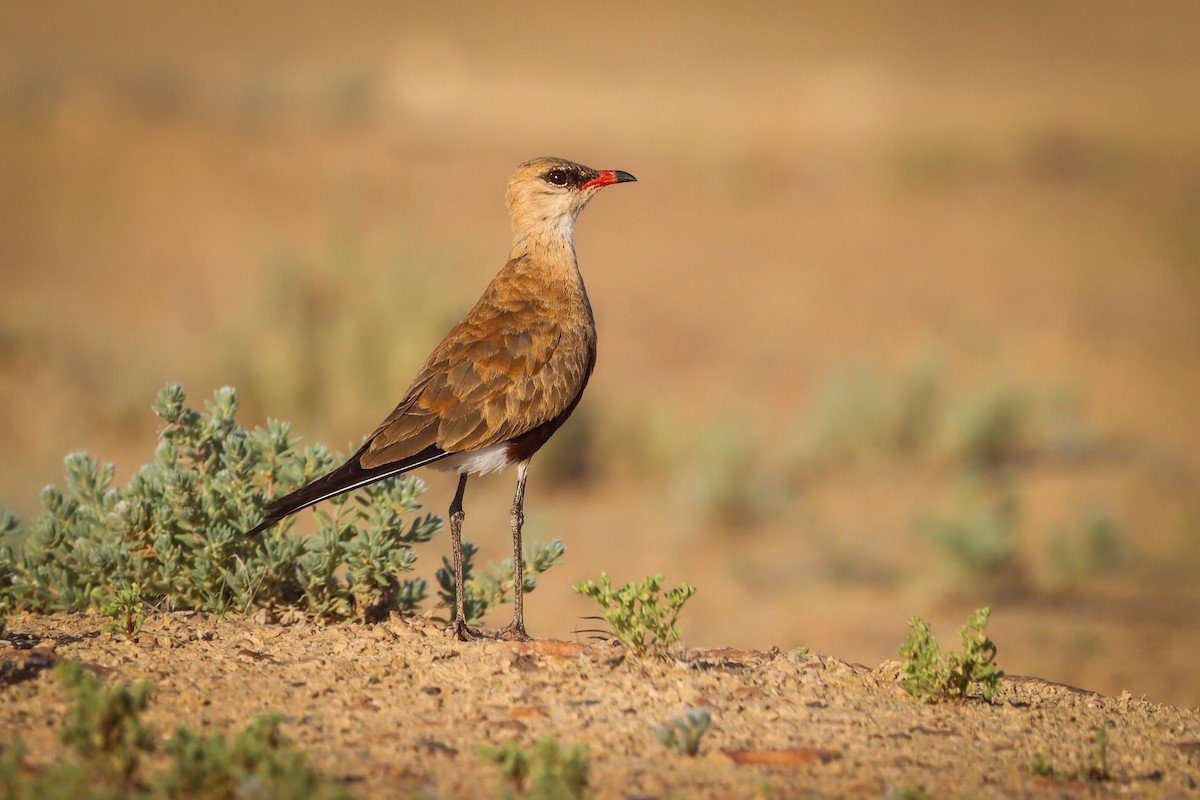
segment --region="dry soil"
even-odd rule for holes
[[[359,797],[491,797],[503,791],[499,773],[475,749],[516,740],[529,747],[544,737],[589,747],[591,797],[886,797],[902,791],[926,790],[934,797],[1184,797],[1200,792],[1200,711],[1166,706],[1130,696],[1110,697],[1037,678],[1009,676],[992,704],[975,697],[958,704],[924,705],[903,692],[896,661],[871,667],[800,651],[682,650],[670,657],[635,658],[619,647],[544,639],[528,644],[451,641],[429,620],[395,618],[378,625],[263,624],[243,619],[216,620],[194,613],[154,615],[134,639],[102,631],[102,619],[89,616],[14,616],[0,658],[0,743],[24,740],[34,766],[64,755],[55,733],[66,711],[63,695],[48,665],[75,658],[110,680],[156,684],[148,720],[163,736],[182,724],[204,732],[241,730],[256,714],[284,713],[286,732],[322,771],[343,781]],[[707,707],[714,719],[695,758],[665,748],[655,740],[654,727],[690,707]],[[1091,739],[1101,725],[1109,736],[1107,782],[1056,780],[1031,775],[1030,764],[1039,753],[1060,772],[1083,771],[1092,764]]]

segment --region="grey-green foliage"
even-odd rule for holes
[[[353,419],[367,419],[378,412],[377,399],[396,390],[391,378],[425,359],[429,342],[435,342],[461,318],[450,288],[461,276],[458,261],[448,253],[424,251],[421,242],[403,234],[382,252],[362,246],[353,217],[336,214],[332,224],[316,234],[322,239],[311,256],[279,251],[257,273],[259,284],[247,287],[261,297],[255,314],[242,317],[215,345],[235,384],[263,408],[293,407],[296,423],[306,425],[337,413]],[[423,299],[397,309],[396,297]],[[407,268],[404,264],[422,264],[420,269]],[[251,339],[255,347],[244,346]]]
[[[156,733],[143,722],[140,715],[148,706],[153,689],[152,684],[106,686],[77,662],[66,662],[56,670],[69,698],[67,717],[59,736],[71,753],[39,771],[25,767],[21,742],[7,749],[0,761],[0,797],[16,800],[49,800],[68,796],[80,800],[117,800],[123,798],[218,800],[247,797],[268,797],[283,800],[307,798],[330,800],[349,796],[339,787],[307,766],[305,752],[292,750],[279,730],[280,717],[271,715],[260,717],[230,741],[221,731],[202,737],[182,727],[163,746],[168,760],[156,770],[147,769],[147,758],[158,750]]]
[[[1087,773],[1092,780],[1101,781],[1110,779],[1110,774],[1108,768],[1108,750],[1110,743],[1107,732],[1103,726],[1096,727],[1092,740],[1091,761]]]
[[[510,602],[514,586],[514,566],[512,558],[507,558],[498,564],[492,564],[488,571],[476,573],[474,563],[478,547],[464,538],[462,545],[464,592],[464,614],[469,624],[478,625],[488,613],[503,604]],[[559,539],[545,543],[536,543],[523,551],[523,592],[533,592],[537,585],[537,576],[560,563],[566,547]],[[446,608],[453,610],[456,606],[456,597],[453,564],[443,555],[443,565],[436,573],[441,601]]]
[[[704,512],[709,521],[723,531],[741,534],[768,519],[786,504],[789,493],[773,469],[764,465],[762,456],[766,446],[764,436],[746,424],[751,414],[730,413],[717,415],[719,419],[733,422],[709,426],[697,436],[694,431],[689,438],[699,453],[690,466],[693,477],[693,501],[696,508]]]
[[[586,745],[576,745],[564,751],[552,736],[541,740],[532,750],[523,748],[516,742],[510,742],[501,748],[479,746],[478,751],[481,756],[499,767],[508,782],[502,797],[526,800],[579,800],[585,797],[588,783],[589,764]]]
[[[1125,559],[1125,547],[1120,525],[1112,515],[1103,509],[1091,508],[1081,511],[1078,521],[1072,529],[1058,532],[1049,542],[1048,552],[1060,580],[1067,583],[1079,583],[1119,568]]]
[[[153,750],[154,740],[152,733],[141,721],[140,714],[147,707],[153,687],[149,682],[131,688],[121,685],[109,688],[77,662],[65,662],[59,670],[59,676],[72,701],[66,720],[60,732],[61,740],[85,761],[97,767],[100,772],[113,775],[123,784],[130,783],[143,755]]]
[[[591,598],[597,605],[604,620],[609,624],[612,634],[638,653],[643,653],[653,646],[666,647],[677,642],[683,632],[677,624],[683,605],[697,590],[686,583],[659,596],[664,579],[663,575],[646,576],[641,583],[628,583],[614,590],[607,574],[602,572],[598,583],[590,581],[582,582],[573,587],[575,592]]]
[[[922,537],[931,543],[970,578],[1000,578],[1010,582],[1022,568],[1018,548],[1020,508],[1015,485],[1009,480],[997,479],[972,471],[961,476],[956,495],[956,509],[949,515],[921,514],[917,519],[917,527]]]
[[[283,717],[273,714],[258,717],[242,732],[230,740],[221,731],[202,736],[186,728],[180,728],[166,743],[165,750],[171,760],[166,770],[155,777],[155,783],[166,797],[221,798],[253,796],[258,797],[307,799],[312,798],[348,798],[348,793],[308,766],[306,752],[291,749],[289,741],[278,728]]]
[[[850,365],[832,372],[816,386],[798,435],[798,467],[808,470],[832,463],[890,457],[931,458],[965,468],[993,469],[1030,454],[1071,458],[1085,453],[1097,444],[1069,397],[1058,391],[1020,386],[1004,375],[966,375],[955,381],[941,358],[931,353],[905,369],[886,370],[870,365]]]
[[[260,607],[295,606],[331,619],[369,616],[414,608],[428,593],[425,580],[400,580],[397,575],[412,569],[412,545],[429,540],[441,527],[440,518],[426,514],[403,519],[419,509],[423,484],[415,479],[383,481],[329,502],[314,537],[287,536],[290,520],[261,536],[247,538],[242,534],[261,519],[260,510],[267,496],[278,496],[328,471],[334,459],[322,445],[295,450],[287,423],[269,419],[266,427],[247,431],[236,424],[237,398],[232,387],[217,390],[205,413],[186,408],[183,388],[170,384],[160,392],[152,408],[164,423],[153,461],[139,469],[124,489],[113,485],[114,466],[80,452],[67,456],[65,487],[47,486],[42,495],[44,512],[33,521],[31,534],[18,553],[5,558],[0,570],[9,571],[9,593],[15,605],[40,611],[114,607],[118,593],[136,583],[140,602],[165,608],[197,609],[216,613]]]
[[[942,431],[941,446],[946,455],[970,466],[994,466],[1018,455],[1032,444],[1034,399],[1027,393],[1003,382],[980,385],[967,394],[954,406],[947,410]]]
[[[878,454],[912,454],[929,447],[936,434],[945,387],[940,363],[927,359],[914,368],[898,375],[887,374],[878,369],[858,364],[847,365],[826,375],[815,389],[800,431],[799,454],[801,461],[808,465],[859,459]]]
[[[918,531],[970,584],[989,583],[1014,593],[1026,589],[1044,561],[1053,568],[1053,580],[1064,585],[1081,584],[1119,568],[1123,562],[1125,548],[1121,527],[1111,513],[1099,508],[1088,508],[1081,511],[1075,524],[1052,535],[1045,549],[1045,557],[1021,551],[1022,505],[1016,480],[1009,475],[971,470],[963,473],[958,482],[953,510],[942,514],[927,512],[917,515],[915,523]]]
[[[412,478],[400,481],[386,481],[364,487],[352,500],[345,496],[336,498],[315,513],[319,524],[316,535],[310,538],[297,566],[304,606],[326,617],[341,618],[355,615],[364,620],[377,618],[392,610],[409,611],[418,607],[428,595],[427,582],[422,578],[399,580],[398,574],[412,571],[416,558],[412,545],[426,542],[441,529],[441,519],[431,515],[416,516],[406,524],[403,516],[419,509],[424,486],[418,479]],[[257,574],[250,572],[248,590],[254,593]]]
[[[655,728],[654,733],[659,742],[666,747],[677,750],[689,756],[695,756],[699,753],[700,740],[711,724],[711,714],[707,708],[688,708],[683,715],[673,716],[665,723]]]
[[[0,545],[0,636],[4,635],[6,628],[6,618],[15,605],[12,596],[13,566],[12,549],[6,545]],[[0,508],[0,541],[6,536],[13,534],[19,528],[19,521],[9,508]]]
[[[961,653],[943,654],[927,622],[915,616],[908,621],[912,631],[900,648],[905,676],[903,686],[908,693],[925,702],[960,701],[966,698],[973,687],[977,687],[981,696],[989,702],[998,690],[1004,674],[995,663],[997,647],[985,634],[990,608],[984,607],[975,611],[960,629],[963,649]]]
[[[886,796],[887,800],[932,800],[933,796],[931,793],[922,787],[892,787]]]
[[[1037,753],[1031,762],[1030,767],[1030,774],[1040,777],[1048,777],[1053,778],[1056,772],[1052,764],[1041,754]]]

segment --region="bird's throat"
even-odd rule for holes
[[[582,289],[582,283],[574,243],[574,217],[565,216],[543,224],[527,226],[519,230],[515,236],[509,264],[518,262],[526,269],[532,269],[542,273],[544,279],[578,284]]]

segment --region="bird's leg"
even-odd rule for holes
[[[514,551],[513,566],[514,616],[512,622],[498,633],[499,638],[522,641],[529,641],[533,638],[526,633],[523,621],[523,603],[524,567],[522,547],[522,528],[524,520],[523,509],[525,486],[529,461],[525,460],[517,464],[517,486],[511,510],[511,522]]]
[[[468,626],[464,611],[464,591],[463,562],[461,540],[461,529],[465,516],[463,501],[468,474],[462,473],[459,478],[457,489],[449,510],[455,585],[455,620],[446,630],[456,638],[464,641],[480,637],[480,632]]]

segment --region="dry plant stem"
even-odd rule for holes
[[[523,506],[526,481],[529,462],[525,460],[517,464],[517,485],[512,506],[510,519],[512,531],[514,552],[513,567],[514,615],[512,622],[498,633],[499,638],[521,641],[528,641],[532,639],[525,630],[523,619],[523,578],[524,566],[522,548]]]

